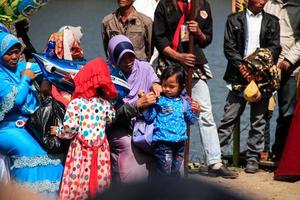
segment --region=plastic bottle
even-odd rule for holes
[[[57,58],[55,51],[55,48],[56,42],[51,40],[51,41],[48,42],[48,47],[45,53],[46,57],[51,58]]]

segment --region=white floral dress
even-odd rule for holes
[[[88,100],[83,98],[76,98],[70,102],[64,118],[64,126],[59,129],[57,135],[61,138],[70,139],[75,137],[71,143],[67,156],[61,186],[60,185],[59,199],[85,199],[95,197],[96,192],[101,192],[110,186],[111,178],[111,174],[110,151],[109,146],[105,132],[106,125],[112,121],[115,117],[115,112],[109,102],[101,98],[92,98]]]

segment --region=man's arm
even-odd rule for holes
[[[212,42],[213,34],[213,21],[212,17],[211,10],[209,3],[206,2],[205,5],[205,10],[207,13],[207,19],[206,19],[204,24],[201,30],[201,32],[199,32],[196,38],[197,39],[196,41],[200,42],[201,49],[206,47]]]
[[[268,46],[267,48],[272,51],[273,56],[273,60],[276,64],[278,59],[278,58],[281,51],[280,38],[280,28],[279,21],[276,17],[276,20],[274,20],[274,25],[273,23],[274,28],[274,32],[271,32],[270,30],[271,37],[270,35],[271,40],[268,40]]]

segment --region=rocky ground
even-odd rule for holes
[[[238,179],[226,179],[219,177],[217,178],[213,177],[209,177],[201,175],[191,174],[189,177],[202,180],[224,188],[224,189],[238,194],[247,198],[251,200],[300,200],[300,181],[298,182],[292,183],[276,181],[273,180],[273,173],[264,171],[262,170],[255,174],[249,174],[245,173],[242,169],[238,169],[239,175]]]

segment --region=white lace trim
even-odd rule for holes
[[[42,166],[53,165],[57,165],[61,164],[61,160],[59,159],[53,159],[48,156],[37,156],[33,157],[13,157],[13,164],[12,168],[22,168],[31,167]]]
[[[22,183],[19,185],[23,187],[27,190],[29,190],[36,193],[47,192],[56,193],[58,191],[60,183],[60,181],[53,181],[45,180],[43,181],[42,181],[34,183]]]
[[[0,105],[0,120],[1,122],[4,118],[6,113],[10,111],[13,107],[16,99],[17,93],[18,92],[16,87],[13,87],[11,92],[5,96],[3,100]]]

